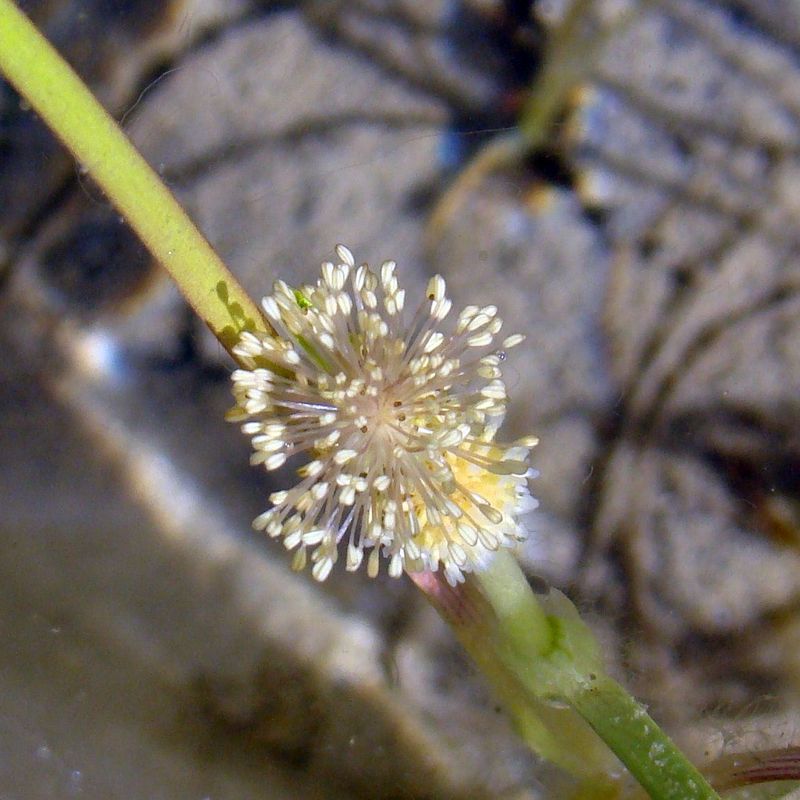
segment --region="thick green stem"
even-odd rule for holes
[[[445,618],[488,679],[530,745],[541,755],[564,767],[581,779],[595,775],[598,791],[582,794],[587,797],[606,796],[618,764],[611,756],[612,751],[654,800],[720,800],[706,780],[649,716],[643,706],[606,674],[595,637],[579,616],[573,604],[556,589],[536,596],[512,555],[500,551],[487,570],[472,574],[464,585],[451,589],[433,574],[412,576]]]
[[[594,636],[580,618],[574,606],[562,593],[552,589],[539,596],[534,594],[514,557],[507,551],[496,553],[490,569],[475,574],[474,578],[489,606],[494,620],[492,628],[493,645],[517,679],[533,694],[542,699],[565,700],[604,671],[602,659]]]
[[[520,572],[517,562],[508,551],[502,551],[495,555],[491,569],[477,574],[476,579],[486,600],[497,619],[498,625],[503,631],[505,640],[513,644],[514,648],[526,654],[548,652],[552,649],[554,633],[547,615],[543,607],[531,590],[527,581],[518,579]]]
[[[494,646],[495,632],[494,616],[491,606],[477,582],[470,580],[458,587],[450,587],[438,574],[422,572],[409,575],[451,627],[457,637],[491,686],[498,700],[503,703],[519,735],[536,754],[560,767],[580,781],[599,788],[613,784],[612,773],[619,770],[619,764],[586,723],[571,709],[562,705],[558,707],[542,701],[527,690],[505,664],[498,647]],[[532,642],[539,635],[539,645],[549,641],[547,620],[541,618],[544,627],[526,641]],[[606,796],[599,791],[588,795],[594,799]]]
[[[0,0],[0,70],[63,142],[94,181],[99,185],[136,232],[152,254],[171,274],[189,303],[228,350],[236,342],[242,330],[266,330],[266,325],[259,311],[163,183],[80,79],[11,0]]]
[[[574,695],[571,700],[573,706],[600,736],[654,800],[719,800],[717,795],[702,775],[652,719],[643,706],[609,677],[597,678],[590,687]]]

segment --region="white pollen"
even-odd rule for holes
[[[424,348],[424,353],[430,353],[439,347],[444,340],[444,336],[441,332],[435,331],[430,334]]]
[[[439,437],[438,442],[439,446],[446,449],[453,447],[460,443],[464,437],[461,431],[457,429],[446,431],[442,436]]]
[[[319,529],[313,529],[303,534],[302,539],[303,544],[310,546],[318,544],[322,541],[326,533],[326,529],[323,528]]]
[[[303,547],[295,551],[295,553],[292,559],[291,566],[294,571],[300,571],[304,569],[307,563],[307,553],[306,548]]]
[[[430,279],[427,288],[426,293],[430,300],[441,301],[445,297],[446,285],[444,280],[440,275],[436,275]]]
[[[345,264],[352,268],[355,264],[355,260],[351,251],[346,246],[339,244],[335,246],[335,251],[339,259]]]
[[[362,562],[364,553],[362,548],[359,548],[352,543],[348,544],[347,552],[346,569],[352,572],[358,569]]]
[[[330,485],[326,482],[315,483],[311,490],[311,494],[314,499],[318,501],[324,498],[328,494],[329,486]]]
[[[316,562],[312,568],[312,575],[316,581],[323,582],[329,575],[333,566],[333,560],[329,557],[327,558],[323,558]]]
[[[283,543],[286,549],[289,550],[293,549],[301,543],[303,535],[301,530],[295,530],[284,537]]]
[[[469,323],[466,328],[468,332],[474,332],[483,327],[490,321],[490,317],[483,313],[478,313]]]
[[[304,475],[310,477],[315,477],[319,475],[323,472],[325,466],[323,461],[319,460],[315,460],[310,462],[301,468]]]
[[[270,297],[265,297],[262,301],[262,307],[269,318],[275,321],[279,321],[281,317],[280,310],[274,298]]]
[[[505,385],[500,380],[494,380],[480,391],[484,397],[501,400],[506,398],[506,394]]]
[[[379,556],[380,550],[376,547],[371,551],[368,561],[368,575],[371,579],[377,577],[380,565]]]
[[[480,347],[489,345],[493,339],[493,334],[487,331],[473,335],[466,340],[469,347]]]
[[[334,454],[334,462],[338,465],[342,465],[353,459],[357,455],[357,451],[352,449],[343,449]]]
[[[267,470],[273,470],[278,468],[284,464],[287,458],[285,453],[276,453],[271,455],[265,460],[264,464]]]
[[[259,515],[253,520],[252,527],[256,530],[265,530],[269,522],[272,517],[272,510],[269,510]]]
[[[401,553],[397,552],[391,557],[388,569],[389,576],[396,578],[402,574],[403,568],[403,561]]]

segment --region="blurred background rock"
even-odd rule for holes
[[[530,337],[508,362],[511,404],[506,437],[536,431],[539,511],[522,557],[527,569],[569,591],[590,615],[619,674],[698,755],[715,754],[755,727],[771,745],[791,741],[798,694],[800,301],[797,253],[800,204],[800,15],[791,0],[581,1],[573,49],[555,47],[570,3],[502,0],[318,0],[303,3],[222,0],[21,2],[124,126],[249,290],[260,298],[277,278],[310,281],[337,241],[372,263],[394,257],[413,295],[435,270],[446,276],[456,303],[497,302],[509,327]],[[250,520],[265,506],[269,477],[247,466],[249,442],[224,421],[230,363],[92,184],[4,83],[0,87],[0,465],[0,627],[0,797],[15,798],[507,798],[553,796],[552,777],[526,753],[443,625],[406,582],[336,574],[322,587],[290,571],[284,549],[250,531]],[[536,148],[462,189],[451,213],[441,213],[448,187],[478,155],[510,132],[538,75],[563,74],[577,50],[580,62]]]

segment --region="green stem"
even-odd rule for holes
[[[170,272],[187,300],[228,350],[237,340],[242,330],[266,330],[266,324],[257,307],[245,292],[163,183],[80,79],[11,0],[0,0],[0,70],[58,136],[126,219],[155,258]]]
[[[497,619],[498,625],[503,631],[505,640],[513,645],[516,650],[526,654],[535,653],[539,654],[549,652],[552,647],[554,634],[547,615],[543,607],[531,590],[526,580],[518,580],[521,574],[517,562],[508,551],[501,551],[495,555],[491,568],[477,574],[476,579],[484,596]]]
[[[610,678],[604,677],[574,696],[571,701],[576,709],[620,759],[654,800],[719,800],[718,796],[698,770],[659,727],[641,704]]]
[[[491,683],[533,750],[581,778],[597,775],[598,791],[584,796],[595,797],[607,792],[615,768],[609,750],[624,764],[653,800],[720,800],[709,784],[645,711],[644,707],[606,674],[595,638],[567,597],[554,589],[540,595],[534,594],[513,556],[506,551],[497,553],[488,569],[469,576],[465,584],[452,589],[432,574],[411,576],[449,623]]]
[[[588,725],[571,708],[553,706],[533,696],[507,666],[497,647],[492,645],[495,638],[492,608],[477,582],[469,578],[466,583],[456,587],[450,587],[439,574],[423,572],[409,575],[444,619],[451,625],[455,634],[491,686],[497,698],[505,707],[519,735],[536,754],[558,766],[580,781],[599,786],[615,782],[609,778],[620,766]],[[549,641],[548,624],[542,617],[541,643]]]
[[[585,18],[591,9],[592,0],[573,0],[562,23],[554,32],[548,45],[543,68],[538,74],[520,114],[519,128],[530,150],[536,150],[545,142],[551,131],[551,126],[563,108],[568,95],[589,72],[600,46],[599,42],[581,35],[581,26],[585,24]]]
[[[587,80],[608,40],[627,26],[653,0],[641,0],[609,21],[604,23],[593,10],[594,0],[572,0],[562,22],[552,33],[548,42],[543,67],[539,70],[520,114],[519,129],[529,150],[535,151],[544,145],[552,134],[553,126],[565,109],[571,94]]]
[[[562,701],[591,682],[594,676],[605,672],[595,637],[580,618],[574,606],[562,593],[552,589],[539,596],[534,594],[513,555],[506,550],[496,554],[489,569],[475,574],[474,579],[492,611],[493,646],[516,677],[533,695],[545,700]]]

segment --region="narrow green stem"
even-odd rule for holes
[[[593,64],[600,44],[581,35],[580,28],[591,7],[592,0],[573,0],[562,23],[553,34],[548,46],[543,68],[538,74],[520,114],[519,128],[529,148],[536,151],[550,135],[551,126],[563,108],[568,95],[586,75]]]
[[[529,150],[537,150],[545,144],[552,133],[552,127],[564,110],[571,93],[587,80],[608,40],[627,26],[652,0],[641,0],[604,24],[593,11],[594,0],[572,0],[562,21],[550,36],[542,69],[538,73],[520,113],[519,128]]]
[[[58,136],[126,219],[152,254],[171,274],[189,303],[228,350],[236,342],[242,330],[266,330],[266,324],[257,307],[245,292],[163,183],[80,79],[11,0],[0,0],[0,70]]]
[[[571,703],[618,757],[654,800],[720,800],[706,780],[648,714],[644,707],[615,682],[606,676],[595,681],[592,686],[576,694]]]

